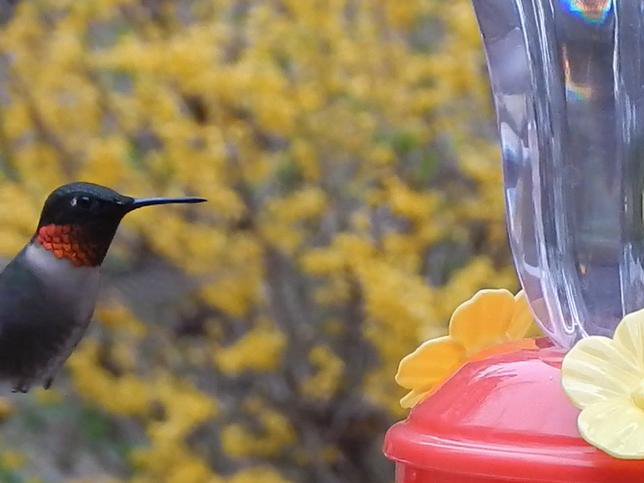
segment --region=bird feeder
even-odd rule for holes
[[[466,361],[412,410],[407,420],[394,425],[385,436],[385,454],[396,463],[396,482],[636,482],[644,481],[644,437],[644,400],[639,368],[644,367],[644,331],[644,270],[644,9],[638,0],[472,0],[486,51],[502,151],[507,227],[515,266],[532,315],[546,337],[535,341],[531,348],[523,344]],[[627,402],[624,410],[609,412],[608,395]],[[614,370],[605,369],[604,361],[615,359]],[[617,429],[606,429],[605,421],[616,421]],[[595,404],[582,419],[580,409]],[[570,384],[565,383],[566,371],[570,373]]]

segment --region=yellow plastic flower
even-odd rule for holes
[[[574,405],[581,410],[577,421],[580,434],[590,444],[617,458],[624,459],[644,459],[644,310],[639,310],[624,317],[617,328],[613,338],[594,336],[580,340],[565,356],[562,366],[562,387]]]
[[[469,300],[463,303],[454,311],[449,324],[449,335],[433,339],[424,343],[400,362],[396,380],[398,384],[411,391],[399,401],[404,408],[412,408],[427,396],[468,360],[523,347],[535,347],[533,340],[525,338],[537,334],[526,298],[522,291],[515,296],[505,289],[489,289],[480,291]]]

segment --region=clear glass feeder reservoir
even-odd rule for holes
[[[637,0],[473,0],[485,45],[502,147],[506,204],[510,242],[519,277],[540,325],[553,340],[566,348],[585,335],[611,335],[623,315],[644,307],[644,233],[643,214],[644,164],[644,2]]]

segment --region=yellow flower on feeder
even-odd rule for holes
[[[577,423],[580,434],[590,444],[617,458],[624,459],[644,459],[644,310],[639,310],[624,317],[618,326],[612,339],[600,336],[594,336],[582,339],[566,354],[562,364],[562,387],[574,405],[581,410]]]
[[[523,291],[514,296],[506,289],[487,289],[480,291],[454,311],[449,324],[449,332],[447,336],[439,337],[425,342],[401,361],[396,376],[396,383],[411,391],[400,400],[401,407],[412,408],[424,399],[468,360],[510,350],[535,347],[534,340],[525,338],[538,334]]]

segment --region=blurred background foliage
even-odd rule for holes
[[[0,402],[0,481],[258,482],[390,482],[393,472],[381,454],[382,434],[402,413],[393,377],[399,360],[422,340],[443,332],[453,309],[481,287],[517,288],[506,245],[500,170],[487,79],[475,20],[468,0],[3,0],[0,7],[0,256],[11,257],[32,235],[44,197],[56,186],[75,179],[96,182],[135,196],[199,194],[210,199],[205,206],[148,209],[127,217],[105,262],[102,294],[91,331],[50,391],[38,390],[27,396],[8,396]]]

